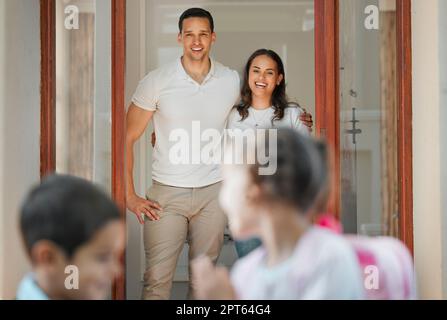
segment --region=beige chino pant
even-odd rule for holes
[[[144,245],[146,261],[142,299],[169,299],[178,258],[187,239],[189,246],[189,261],[201,255],[206,255],[216,262],[223,244],[225,227],[228,221],[218,202],[218,195],[221,186],[220,182],[209,186],[198,188],[182,188],[169,186],[153,181],[153,185],[149,189],[146,195],[147,199],[156,201],[162,206],[163,210],[160,214],[160,221],[150,221],[146,217],[144,227]],[[192,299],[194,286],[191,282],[191,270],[189,271],[190,279],[188,297]]]

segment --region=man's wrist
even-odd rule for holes
[[[126,199],[128,200],[136,196],[136,193],[134,192],[130,192],[126,194]]]

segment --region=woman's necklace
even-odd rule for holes
[[[271,109],[269,108],[265,109],[263,113],[261,114],[263,114],[260,120],[258,121],[255,115],[256,111],[259,111],[254,108],[253,107],[252,114],[255,121],[255,126],[258,127],[259,127],[262,122],[266,116],[269,112],[267,112]]]

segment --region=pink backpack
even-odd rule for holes
[[[363,280],[365,292],[365,298],[371,300],[403,300],[416,299],[416,283],[412,256],[406,246],[400,241],[391,237],[371,237],[352,235],[346,235],[346,239],[350,242],[356,252],[363,275]],[[317,224],[321,226],[332,230],[337,233],[341,233],[341,225],[332,215],[322,215]]]

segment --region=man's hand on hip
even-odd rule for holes
[[[155,221],[160,219],[160,218],[157,212],[162,211],[160,204],[155,201],[147,200],[140,197],[136,195],[131,195],[126,200],[127,208],[135,214],[140,224],[144,224],[144,216],[147,216],[151,221]]]

